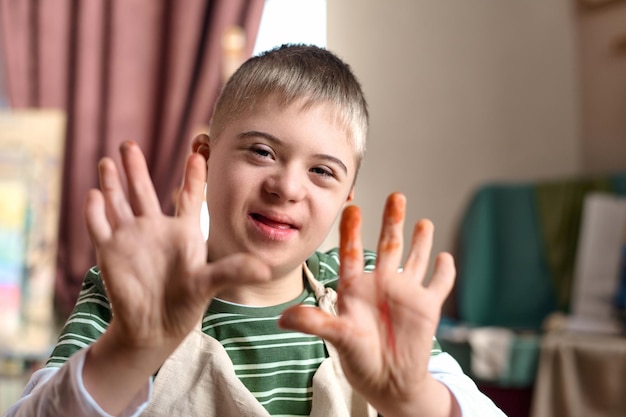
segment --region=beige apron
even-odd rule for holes
[[[142,416],[168,417],[175,416],[230,417],[270,417],[269,413],[256,399],[236,376],[231,360],[219,342],[204,333],[199,329],[194,329],[162,366],[154,382],[152,400]],[[335,348],[329,343],[324,341],[330,356],[320,365],[313,378],[313,396],[311,417],[375,417],[377,413],[350,385],[345,378]],[[336,294],[331,288],[326,288],[314,278],[308,268],[304,264],[304,272],[314,292],[320,308],[335,315]]]

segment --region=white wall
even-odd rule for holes
[[[356,203],[361,206],[364,216],[364,238],[366,247],[375,249],[384,199],[392,191],[403,191],[408,197],[409,223],[405,227],[408,237],[414,221],[422,217],[429,217],[436,225],[435,250],[451,250],[458,220],[474,189],[485,182],[507,180],[521,181],[574,174],[580,171],[579,111],[572,9],[569,0],[531,0],[504,2],[500,0],[446,1],[393,0],[328,0],[328,47],[350,63],[362,83],[370,105],[371,121],[367,155],[358,181]],[[336,245],[337,237],[334,232],[325,245]]]

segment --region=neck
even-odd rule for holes
[[[302,267],[300,266],[287,274],[274,278],[268,282],[261,284],[238,286],[226,289],[218,293],[216,297],[226,301],[249,306],[264,307],[272,306],[288,302],[298,297],[304,289]]]

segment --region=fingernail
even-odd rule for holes
[[[135,141],[129,140],[125,141],[123,141],[120,147],[121,147],[122,150],[127,150],[137,145]]]

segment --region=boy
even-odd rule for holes
[[[454,267],[450,254],[439,254],[431,280],[423,287],[432,241],[432,224],[426,220],[417,223],[408,257],[400,273],[405,199],[392,193],[385,208],[377,260],[360,246],[360,213],[354,205],[344,209],[341,221],[341,249],[324,254],[316,252],[340,212],[353,199],[353,187],[364,151],[368,114],[361,87],[347,65],[330,52],[313,46],[284,46],[247,61],[229,80],[217,102],[209,134],[195,137],[178,200],[178,215],[173,218],[162,215],[142,154],[135,144],[125,142],[120,149],[129,187],[127,198],[114,163],[106,157],[99,165],[101,188],[88,194],[85,211],[86,222],[97,253],[98,267],[87,274],[83,290],[45,369],[34,375],[23,398],[8,415],[175,415],[244,416],[295,415],[330,416],[417,416],[502,415],[433,341],[441,306],[453,283]],[[208,240],[201,236],[198,217],[205,183],[210,225]]]

